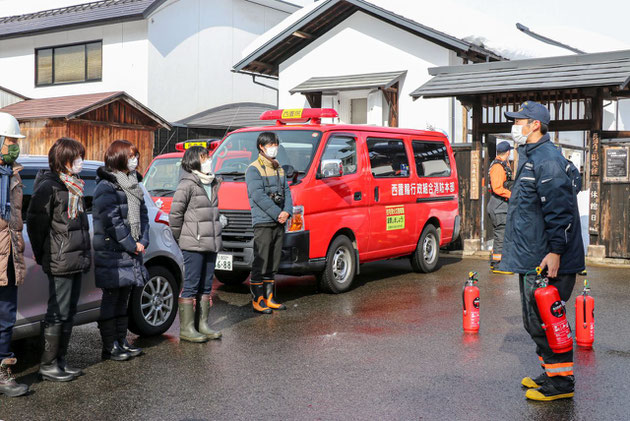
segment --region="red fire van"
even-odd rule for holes
[[[224,179],[219,195],[224,249],[218,258],[216,276],[222,283],[240,283],[248,278],[253,258],[253,229],[244,175],[248,165],[257,158],[256,139],[262,131],[273,131],[280,139],[278,158],[289,179],[294,206],[292,219],[287,223],[280,273],[289,274],[316,274],[323,290],[335,293],[346,291],[351,285],[361,263],[385,259],[409,257],[414,271],[431,272],[437,267],[440,247],[456,239],[460,228],[457,175],[453,152],[446,136],[437,132],[355,125],[322,124],[320,119],[338,117],[334,109],[268,110],[260,119],[274,121],[274,125],[238,130],[229,134],[213,152],[213,171]]]

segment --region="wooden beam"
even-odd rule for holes
[[[302,31],[296,31],[292,33],[292,37],[293,36],[304,39],[310,39],[313,37],[312,34],[307,33]]]
[[[601,134],[601,138],[604,139],[609,139],[626,138],[630,138],[630,131],[602,131]]]

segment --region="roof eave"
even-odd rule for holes
[[[359,10],[389,22],[407,31],[414,32],[419,36],[429,38],[438,44],[456,51],[464,55],[480,55],[492,60],[506,60],[501,56],[484,48],[448,35],[435,30],[376,6],[363,0],[324,0],[321,5],[297,21],[234,65],[232,70],[243,74],[245,68],[261,56],[268,52],[301,28],[340,2],[344,1],[353,5]],[[276,77],[278,72],[278,66],[276,63],[273,70]]]

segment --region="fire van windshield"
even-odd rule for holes
[[[264,131],[234,133],[227,137],[213,154],[213,172],[218,175],[234,177],[234,181],[241,181],[244,174],[248,166],[258,157],[257,144],[258,135]],[[322,132],[307,130],[264,130],[274,132],[280,140],[277,158],[281,166],[287,169],[290,165],[298,174],[298,179],[307,173],[322,136]]]

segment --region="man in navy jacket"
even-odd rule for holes
[[[549,111],[539,103],[527,100],[516,112],[506,112],[504,116],[513,121],[512,136],[518,146],[519,162],[508,210],[501,271],[518,272],[524,325],[537,346],[536,351],[545,372],[536,378],[525,377],[521,384],[527,388],[526,397],[533,400],[545,401],[574,397],[573,352],[555,353],[550,347],[538,316],[534,298],[536,266],[546,269],[550,284],[558,289],[563,305],[569,300],[576,280],[576,274],[584,270],[584,255],[577,201],[570,165],[551,141],[547,132],[550,119]]]

